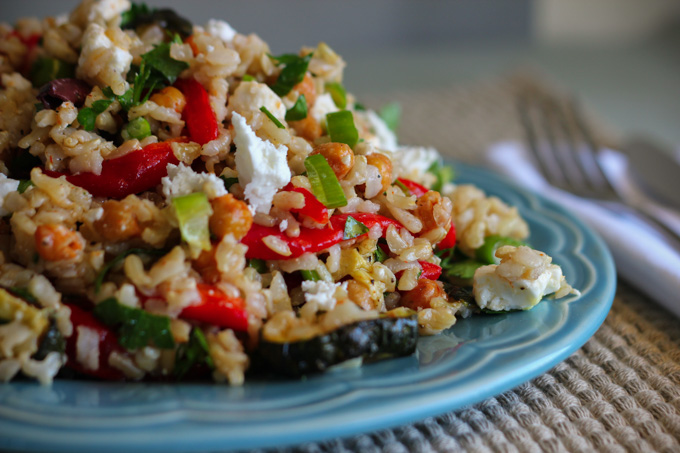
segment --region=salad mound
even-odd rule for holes
[[[370,361],[414,353],[419,335],[434,335],[472,314],[532,308],[546,295],[576,294],[550,257],[525,243],[530,231],[516,209],[472,186],[452,184],[452,171],[433,148],[400,145],[395,134],[398,110],[393,104],[379,114],[361,105],[342,83],[344,60],[325,43],[276,56],[257,35],[242,35],[221,19],[195,26],[175,11],[122,0],[84,0],[70,15],[18,21],[14,26],[0,25],[0,379],[6,382],[21,374],[48,384],[57,376],[123,380],[213,379],[240,386],[249,370],[294,376],[318,372],[348,361]]]

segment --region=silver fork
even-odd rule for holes
[[[637,203],[623,196],[610,181],[597,158],[597,153],[600,147],[584,119],[579,106],[574,100],[561,100],[536,92],[527,92],[519,95],[517,105],[529,148],[543,175],[553,186],[582,197],[600,201],[609,208],[619,212],[627,210],[645,221],[667,238],[680,245],[680,233],[643,203]]]

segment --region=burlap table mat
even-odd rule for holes
[[[612,309],[601,328],[580,350],[545,374],[512,390],[469,407],[408,425],[353,437],[303,445],[276,450],[290,452],[433,452],[456,451],[493,452],[586,452],[595,451],[618,452],[680,452],[680,321],[624,282],[620,281]],[[555,90],[524,75],[481,83],[474,86],[404,92],[361,99],[369,106],[376,107],[393,100],[399,101],[403,107],[400,143],[434,146],[444,154],[472,163],[481,163],[483,150],[493,142],[509,139],[522,139],[522,131],[516,115],[514,99],[519,89]],[[591,123],[604,140],[616,140],[616,134],[591,116]]]

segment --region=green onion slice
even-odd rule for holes
[[[191,246],[197,247],[208,251],[211,247],[209,225],[209,218],[212,213],[212,209],[207,197],[204,192],[196,192],[191,194],[175,198],[172,201],[179,222],[179,226],[182,238]]]
[[[331,96],[336,106],[340,109],[345,109],[347,104],[346,92],[344,88],[340,83],[336,82],[330,82],[325,85],[326,90]]]
[[[248,261],[248,266],[254,268],[258,273],[263,274],[268,272],[267,266],[266,265],[266,261],[262,259],[253,258]]]
[[[308,113],[308,108],[305,95],[303,94],[298,97],[295,103],[286,113],[285,117],[286,121],[298,121],[303,119],[307,117]]]
[[[321,278],[319,274],[316,270],[301,270],[300,272],[302,277],[304,280],[315,281],[319,281],[322,279]]]
[[[96,305],[93,310],[93,314],[106,325],[118,329],[118,341],[120,345],[129,350],[135,350],[146,346],[151,339],[155,346],[164,349],[174,348],[175,343],[170,328],[170,319],[165,316],[154,315],[141,309],[134,308],[121,304],[114,298],[109,298]]]
[[[383,106],[379,112],[379,116],[381,117],[388,127],[388,128],[394,132],[396,132],[399,126],[401,115],[401,107],[399,103],[395,102]]]
[[[403,192],[406,196],[410,196],[411,194],[411,193],[407,186],[397,179],[394,184],[398,186]]]
[[[352,239],[356,237],[360,236],[369,232],[369,228],[367,226],[348,215],[346,222],[343,234],[343,240]]]
[[[285,129],[285,127],[268,109],[264,106],[263,106],[259,109],[280,129]]]
[[[387,253],[386,253],[379,244],[376,248],[375,255],[376,261],[380,262],[384,262],[388,257]]]
[[[509,245],[517,247],[523,245],[528,245],[521,241],[508,237],[497,235],[492,235],[485,238],[483,245],[478,248],[475,253],[476,258],[483,263],[492,264],[497,264],[501,261],[494,255],[497,249],[502,246]]]
[[[352,147],[354,147],[358,141],[359,137],[358,131],[355,126],[352,112],[347,110],[330,113],[326,115],[327,124],[327,128],[332,142],[344,143]]]
[[[312,192],[317,199],[328,208],[335,208],[347,205],[347,200],[338,179],[325,158],[320,153],[306,158],[304,163],[311,186]]]
[[[253,75],[246,74],[242,77],[242,81],[246,82],[255,81],[256,81],[255,77],[251,76]]]
[[[34,183],[29,179],[27,180],[20,180],[19,184],[17,189],[18,193],[23,194],[30,186],[34,186]]]

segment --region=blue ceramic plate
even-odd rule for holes
[[[138,451],[153,452],[222,450],[277,446],[343,436],[394,426],[466,406],[505,391],[548,370],[583,345],[602,323],[614,297],[616,276],[611,256],[601,239],[561,207],[522,189],[485,170],[455,163],[459,183],[472,183],[518,207],[531,226],[531,245],[550,254],[563,269],[569,281],[584,294],[578,300],[571,297],[556,301],[544,301],[531,311],[474,317],[463,321],[441,335],[420,339],[417,355],[373,364],[356,369],[344,369],[298,381],[249,382],[240,389],[210,384],[182,384],[110,383],[58,381],[48,388],[29,381],[0,385],[0,436],[2,447],[17,450],[61,452],[89,452]]]

